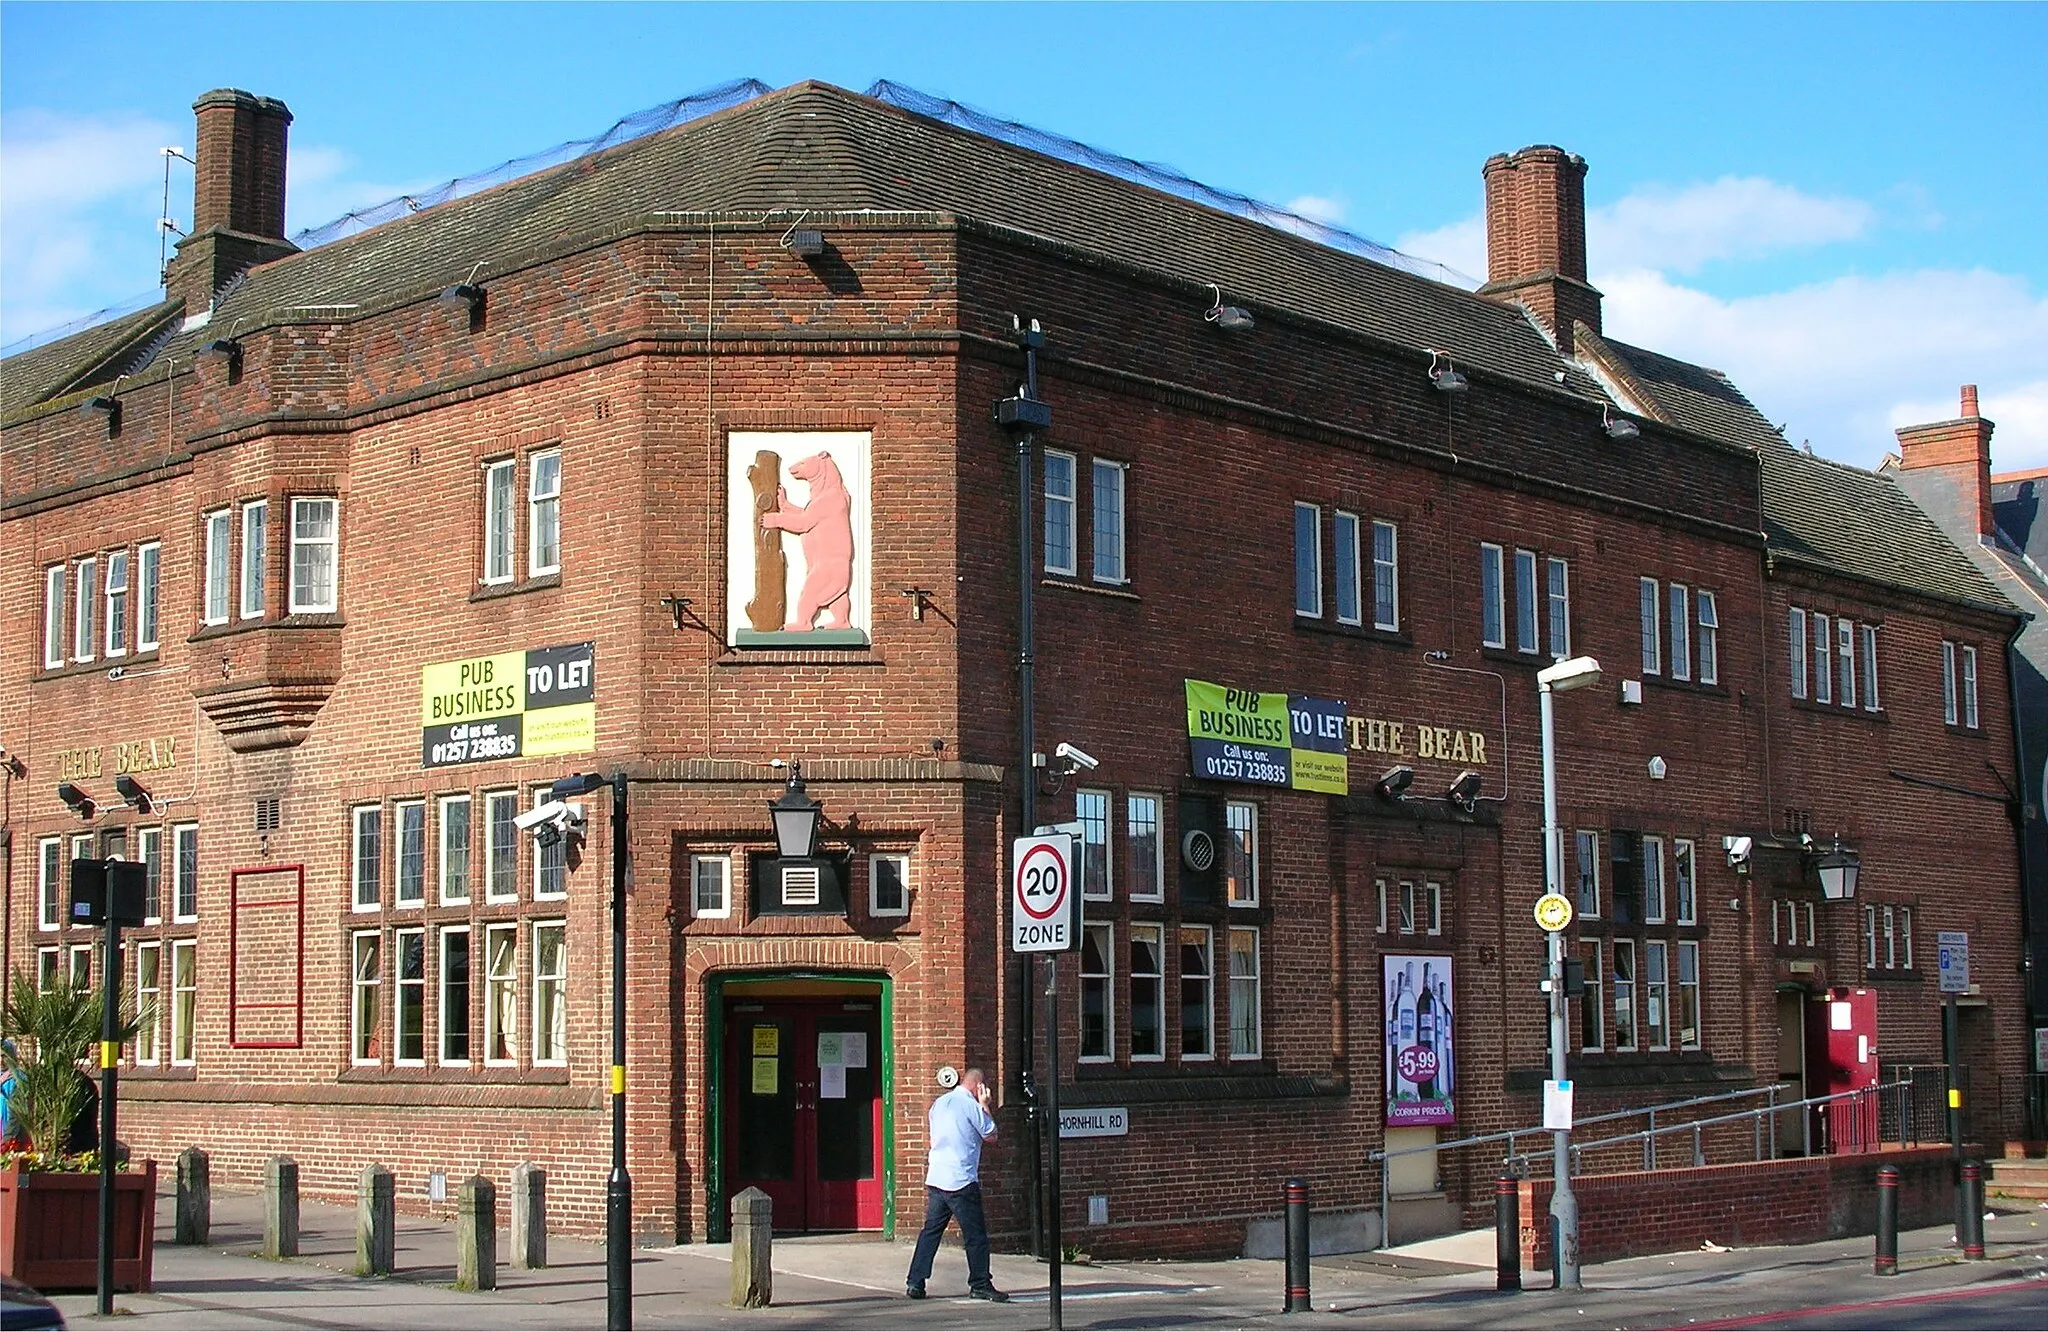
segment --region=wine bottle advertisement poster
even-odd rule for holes
[[[1451,956],[1428,954],[1393,954],[1383,957],[1385,1041],[1386,1126],[1391,1127],[1455,1125],[1456,1068],[1454,1041],[1454,992]]]

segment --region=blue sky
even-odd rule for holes
[[[858,89],[887,78],[1304,213],[1479,277],[1484,272],[1480,168],[1488,154],[1550,141],[1588,158],[1589,260],[1611,335],[1726,370],[1795,441],[1866,467],[1881,459],[1896,424],[1952,417],[1959,383],[1980,384],[2000,470],[2048,465],[2048,5],[1241,5],[64,4],[0,3],[0,343],[155,294],[163,145],[191,146],[191,100],[210,87],[234,86],[283,99],[293,109],[290,230],[604,129],[620,116],[742,76],[779,85],[815,77]],[[190,168],[172,174],[171,214],[189,221]]]

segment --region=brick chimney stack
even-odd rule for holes
[[[1946,479],[1964,505],[1974,507],[1980,537],[1990,538],[1995,532],[1990,475],[1990,443],[1995,423],[1980,417],[1976,385],[1962,385],[1959,419],[1896,429],[1901,451],[1901,470],[1933,469]]]
[[[192,231],[180,242],[163,278],[169,296],[184,299],[188,318],[209,309],[216,293],[238,274],[256,265],[297,251],[284,237],[288,128],[293,117],[283,102],[234,89],[219,89],[206,93],[194,103],[197,140]]]
[[[1526,307],[1545,325],[1565,355],[1574,352],[1574,323],[1583,323],[1597,335],[1601,327],[1601,294],[1587,283],[1584,192],[1585,160],[1554,146],[1540,145],[1491,157],[1484,165],[1489,280],[1479,294]]]

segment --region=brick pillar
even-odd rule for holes
[[[1553,146],[1541,145],[1491,157],[1484,165],[1489,280],[1479,294],[1525,306],[1549,329],[1563,353],[1572,353],[1575,326],[1582,323],[1596,335],[1601,329],[1601,294],[1588,284],[1585,232],[1584,181],[1587,168],[1584,159]]]

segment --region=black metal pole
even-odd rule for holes
[[[607,1329],[613,1332],[632,1328],[632,1214],[631,1183],[626,1160],[626,978],[628,829],[627,775],[622,771],[612,777],[611,839],[612,843],[612,1020],[613,1058],[609,1076],[612,1101],[612,1162],[606,1190],[607,1236]]]
[[[1049,1327],[1056,1332],[1063,1328],[1061,1199],[1059,1116],[1060,1059],[1059,1052],[1058,970],[1059,952],[1048,952],[1045,956],[1047,966],[1045,1040],[1048,1062],[1048,1073],[1045,1084],[1046,1142],[1048,1168],[1045,1213],[1049,1270]],[[1080,884],[1070,885],[1070,893],[1079,894]]]
[[[1015,432],[1018,509],[1019,644],[1018,657],[1018,757],[1020,780],[1020,823],[1017,836],[1031,836],[1036,826],[1035,711],[1035,584],[1032,464],[1035,452],[1035,435],[1028,427]],[[1030,1164],[1027,1192],[1031,1252],[1042,1257],[1046,1252],[1041,1178],[1044,1167],[1040,1111],[1035,1098],[1029,1095],[1029,1074],[1036,1061],[1031,991],[1036,969],[1033,957],[1025,955],[1025,999],[1021,1016],[1022,1056],[1019,1067],[1026,1098],[1026,1143]],[[1026,357],[1026,379],[1020,394],[1025,400],[1036,401],[1036,355],[1043,336],[1035,331],[1018,333]]]
[[[119,1046],[117,1038],[121,966],[118,941],[119,923],[113,907],[111,885],[108,894],[103,972],[104,997],[100,1051],[99,1194],[97,1276],[97,1313],[104,1317],[113,1314],[114,1177]]]
[[[1895,1167],[1887,1166],[1879,1170],[1877,1179],[1878,1197],[1875,1244],[1874,1274],[1878,1276],[1898,1276],[1898,1252],[1897,1241],[1899,1172]]]
[[[1963,1184],[1963,1146],[1961,1126],[1962,1093],[1960,1070],[1957,996],[1952,993],[1944,995],[1944,1040],[1947,1082],[1947,1127],[1952,1153],[1952,1180],[1955,1191],[1955,1210],[1957,1242],[1961,1244],[1964,1233],[1965,1206]]]
[[[1985,1256],[1983,1224],[1983,1171],[1981,1163],[1973,1160],[1965,1162],[1962,1168],[1962,1197],[1964,1226],[1961,1236],[1961,1245],[1965,1259],[1980,1260]]]
[[[1284,1232],[1286,1283],[1284,1313],[1312,1312],[1310,1284],[1310,1240],[1311,1218],[1308,1184],[1301,1178],[1290,1178],[1284,1185]]]
[[[1522,1289],[1521,1277],[1519,1180],[1510,1174],[1497,1177],[1496,1194],[1496,1233],[1497,1291],[1518,1292]]]

